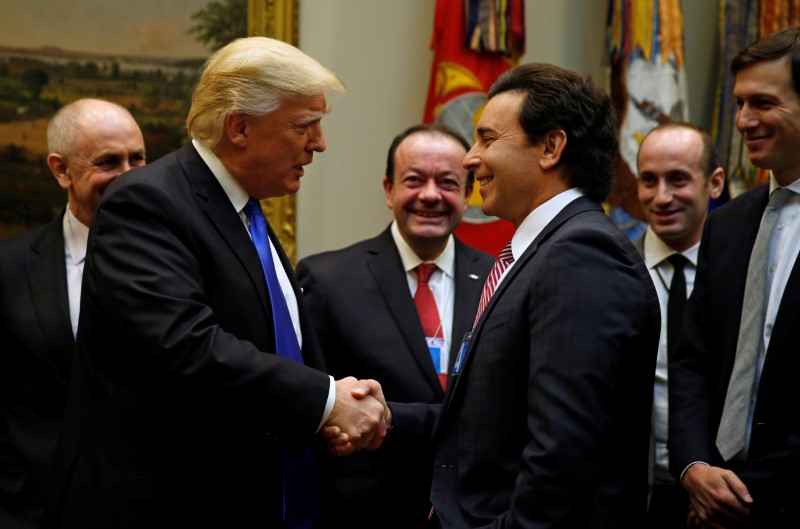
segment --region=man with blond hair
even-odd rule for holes
[[[259,200],[295,192],[314,153],[326,150],[321,120],[328,110],[326,93],[344,91],[341,82],[327,69],[292,46],[273,39],[255,37],[235,40],[209,58],[195,89],[187,122],[192,142],[143,169],[132,172],[111,185],[100,204],[90,236],[78,348],[63,440],[59,446],[55,483],[45,527],[98,528],[169,527],[310,528],[314,520],[313,462],[308,459],[316,431],[324,425],[339,427],[355,448],[377,446],[385,433],[385,406],[370,394],[358,401],[351,394],[357,379],[350,377],[335,381],[328,375],[289,262],[261,211]],[[367,382],[368,392],[383,400],[378,384]]]
[[[68,203],[64,213],[52,222],[0,243],[0,331],[4,339],[4,352],[0,356],[0,454],[0,527],[11,529],[30,529],[38,527],[43,508],[45,484],[50,471],[64,409],[77,330],[82,278],[88,232],[101,194],[112,180],[128,169],[145,164],[145,147],[141,131],[129,112],[118,104],[96,99],[81,99],[63,106],[49,122],[47,163],[60,186],[66,190]]]

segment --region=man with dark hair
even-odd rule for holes
[[[519,66],[501,75],[489,92],[489,100],[477,125],[477,141],[464,160],[464,167],[475,172],[483,200],[482,211],[513,222],[517,229],[508,246],[502,251],[484,286],[473,331],[464,338],[440,412],[430,405],[390,403],[393,429],[387,439],[412,442],[433,432],[435,447],[432,522],[446,528],[497,527],[639,529],[646,521],[647,472],[652,386],[659,332],[658,302],[651,278],[631,242],[614,226],[599,204],[609,189],[616,146],[615,117],[607,94],[589,79],[552,65],[536,63]]]
[[[648,230],[633,243],[643,256],[657,291],[661,310],[661,336],[655,375],[652,437],[653,447],[651,466],[653,484],[648,513],[647,529],[685,529],[688,510],[688,497],[669,472],[668,429],[668,387],[667,362],[678,342],[685,302],[693,290],[699,244],[710,200],[721,194],[725,180],[724,170],[718,166],[718,156],[712,139],[705,131],[690,123],[668,122],[651,130],[643,140],[638,155],[638,197],[649,225]]]
[[[48,150],[47,163],[58,184],[67,193],[67,206],[63,214],[48,224],[0,242],[0,333],[3,337],[3,351],[0,355],[0,526],[4,529],[32,529],[38,527],[43,510],[46,484],[50,474],[66,400],[78,324],[82,278],[89,229],[100,197],[111,181],[131,168],[144,165],[146,158],[144,140],[139,127],[127,109],[109,101],[88,98],[76,100],[63,106],[49,122],[47,133]]]
[[[742,50],[732,59],[731,70],[735,77],[734,94],[738,106],[736,121],[753,164],[771,171],[770,181],[715,210],[706,223],[700,248],[695,286],[684,321],[683,339],[669,365],[670,395],[670,465],[674,476],[681,481],[691,500],[690,521],[704,527],[793,528],[800,526],[800,486],[797,479],[800,459],[800,415],[792,404],[798,399],[796,375],[800,370],[800,355],[796,354],[800,340],[800,267],[796,263],[800,245],[800,86],[800,28],[790,28],[760,39]]]
[[[342,373],[380,380],[386,398],[401,402],[439,403],[463,335],[471,328],[483,284],[494,261],[490,256],[465,245],[451,235],[461,220],[472,192],[472,175],[460,165],[470,145],[450,127],[435,125],[414,125],[395,137],[390,147],[383,181],[387,205],[394,213],[394,222],[378,236],[340,250],[314,255],[299,261],[296,272],[331,374],[336,378]],[[416,449],[390,447],[340,458],[330,456],[329,481],[323,488],[322,522],[325,527],[348,525],[373,526],[378,518],[383,529],[424,527],[428,518],[433,455],[428,445]],[[426,325],[423,290],[434,303],[434,325]]]

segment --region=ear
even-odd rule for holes
[[[244,114],[235,113],[226,115],[224,123],[224,133],[230,142],[235,146],[242,148],[246,147],[249,134],[248,116]]]
[[[708,182],[709,188],[709,196],[714,199],[718,198],[722,193],[725,183],[725,177],[724,170],[719,166],[711,175]]]
[[[393,209],[392,194],[393,186],[393,182],[387,177],[389,176],[384,176],[383,182],[383,186],[385,191],[387,208]]]
[[[541,142],[543,148],[539,163],[540,168],[544,170],[549,170],[555,168],[559,162],[567,143],[567,136],[564,130],[554,129],[545,134]]]
[[[47,157],[47,164],[58,183],[59,186],[64,189],[69,189],[72,185],[71,178],[67,173],[67,160],[63,155],[55,153],[50,153]]]

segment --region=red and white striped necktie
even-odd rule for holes
[[[488,304],[503,274],[511,265],[514,261],[510,240],[499,255],[485,282],[473,328],[475,328],[484,310]]]

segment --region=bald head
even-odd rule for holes
[[[145,164],[145,148],[141,130],[129,112],[123,107],[112,102],[96,99],[80,99],[61,108],[51,120],[47,132],[49,154],[47,163],[60,186],[67,190],[70,210],[80,222],[89,227],[103,191],[114,178],[133,167]]]

